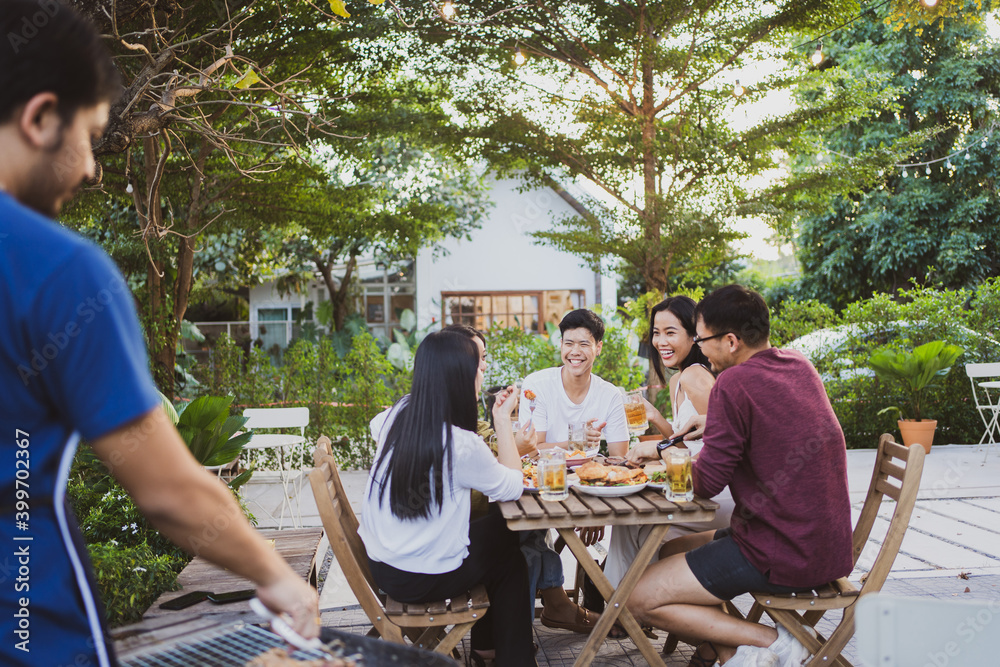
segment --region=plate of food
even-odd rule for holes
[[[648,479],[643,469],[616,465],[608,465],[599,461],[591,461],[577,468],[576,472],[579,478],[579,484],[575,487],[581,492],[591,495],[607,497],[619,497],[634,494],[646,488]]]
[[[644,467],[644,471],[648,479],[648,486],[654,488],[662,489],[666,488],[669,482],[667,475],[666,466],[662,464],[649,464]]]
[[[522,460],[522,465],[523,485],[526,491],[534,492],[538,492],[538,487],[537,464],[526,458]]]
[[[573,468],[584,464],[594,459],[594,457],[598,455],[600,449],[595,447],[595,448],[587,450],[580,449],[578,448],[566,453],[565,458],[566,464],[568,468]]]

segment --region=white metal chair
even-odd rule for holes
[[[279,517],[275,517],[271,511],[259,502],[254,503],[272,519],[277,519],[279,529],[283,528],[284,519],[287,511],[294,527],[301,527],[301,516],[300,499],[301,485],[293,483],[300,475],[300,471],[290,471],[285,468],[284,448],[304,443],[305,439],[304,431],[309,422],[309,409],[304,407],[296,408],[246,408],[242,414],[249,419],[244,427],[254,432],[250,442],[244,447],[244,451],[271,449],[276,450],[279,464],[279,477],[283,490]],[[288,433],[260,433],[265,429],[298,429],[298,434]]]
[[[1000,439],[1000,381],[1000,363],[969,363],[965,368],[971,384],[976,407],[986,428],[979,444],[987,443],[990,447]]]

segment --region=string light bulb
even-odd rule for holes
[[[971,160],[971,153],[968,152],[968,150],[966,150],[965,158],[967,161]]]
[[[986,148],[988,144],[988,142],[987,137],[984,136],[982,140],[981,145],[984,148]]]
[[[908,172],[906,168],[904,168],[902,172],[902,178],[904,178],[904,179],[908,177]]]
[[[949,157],[946,161],[946,163],[945,167],[950,170],[953,169],[953,166]]]
[[[518,47],[515,52],[514,57],[514,61],[518,66],[522,65],[526,62],[526,58],[522,50]]]
[[[735,82],[733,89],[733,93],[734,97],[738,98],[744,95],[745,89],[741,84],[739,78]]]
[[[932,172],[931,169],[930,165],[928,165],[925,170],[926,175],[930,176]]]
[[[814,66],[819,66],[823,62],[824,58],[823,47],[823,43],[819,42],[815,52],[811,55],[811,60]]]
[[[134,190],[133,186],[130,181],[127,185],[125,190],[127,194],[131,194],[135,191]]]
[[[455,8],[453,4],[450,0],[446,0],[441,7],[441,11],[442,15],[446,18],[452,18],[456,12]]]
[[[921,0],[921,3],[924,7],[929,8],[933,8],[938,4],[938,0]]]

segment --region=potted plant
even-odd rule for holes
[[[898,424],[904,444],[908,446],[917,442],[923,445],[927,453],[930,452],[937,421],[923,418],[922,410],[924,390],[937,386],[930,383],[937,377],[947,375],[955,361],[965,351],[961,347],[941,341],[935,341],[916,347],[912,352],[898,351],[888,348],[877,350],[870,359],[870,364],[881,381],[888,383],[898,383],[909,396],[911,420],[907,418],[903,410],[896,406],[886,407],[879,414],[895,410],[899,415]]]

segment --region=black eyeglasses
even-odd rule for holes
[[[740,337],[733,332],[725,332],[706,337],[702,337],[696,336],[693,339],[693,343],[700,346],[703,342],[731,334],[735,336],[740,341]]]

